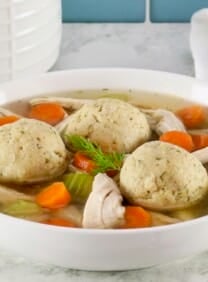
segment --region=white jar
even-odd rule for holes
[[[0,82],[23,77],[44,72],[50,69],[55,62],[58,56],[61,38],[61,30],[62,26],[61,21],[61,0],[0,0]]]
[[[195,70],[195,76],[199,79],[203,80],[208,81],[208,8],[206,8],[198,11],[192,16],[191,23],[190,43],[191,47],[192,54],[194,62]]]

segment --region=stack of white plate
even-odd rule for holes
[[[0,0],[0,82],[47,71],[56,61],[59,51],[61,35],[61,0]]]

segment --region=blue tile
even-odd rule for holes
[[[196,10],[200,9],[205,7],[208,8],[208,0],[151,0],[151,21],[154,22],[189,22],[192,15]]]
[[[63,18],[64,22],[143,22],[145,19],[145,0],[62,0],[63,8]]]

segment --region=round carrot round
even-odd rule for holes
[[[169,131],[160,136],[160,141],[161,141],[173,144],[178,146],[190,152],[194,149],[194,145],[191,137],[188,133],[180,131]]]
[[[64,207],[68,205],[71,200],[71,196],[69,192],[65,186],[64,183],[60,182],[55,182],[41,191],[36,197],[36,202],[39,206],[50,209],[56,209]]]
[[[63,107],[60,106],[60,105],[52,103],[42,103],[44,104],[33,105],[31,109],[28,116],[31,118],[43,121],[50,124],[51,125],[55,125],[64,119],[65,112],[64,111]]]
[[[192,134],[194,135],[191,135],[194,145],[194,150],[198,150],[203,148],[208,147],[208,134],[204,134],[198,135]]]
[[[176,115],[181,119],[185,126],[189,129],[191,129],[202,126],[203,124],[206,120],[206,116],[205,109],[201,106],[197,105],[193,105],[182,109],[176,112]]]
[[[91,173],[95,168],[96,167],[95,162],[80,152],[76,152],[74,156],[73,165],[82,170],[86,172]]]
[[[124,228],[137,228],[150,227],[152,222],[151,215],[150,213],[141,207],[135,206],[126,206],[125,209],[125,224],[121,227]]]

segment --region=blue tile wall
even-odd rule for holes
[[[63,10],[63,21],[68,22],[143,22],[145,19],[145,0],[62,0]],[[208,0],[150,0],[151,11],[150,12],[150,17],[152,22],[186,22],[190,21],[192,14],[197,10],[204,7],[208,8]]]
[[[204,7],[208,8],[208,0],[151,0],[151,21],[154,22],[186,22],[190,21],[190,19],[193,13],[197,10]]]
[[[143,22],[145,19],[145,0],[62,0],[63,10],[63,21],[66,22]]]

